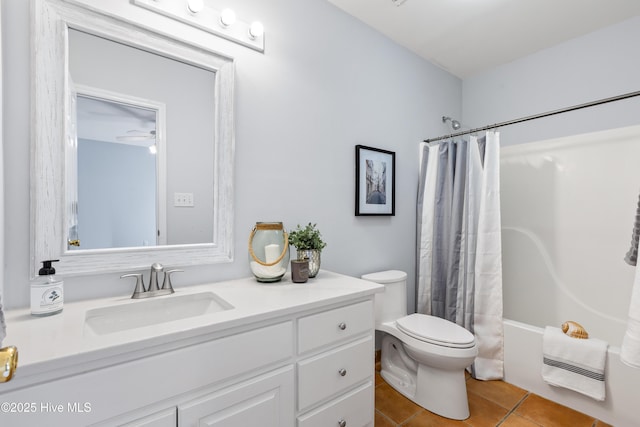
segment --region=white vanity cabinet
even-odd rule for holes
[[[61,314],[45,320],[29,318],[26,312],[9,313],[8,327],[24,360],[13,379],[0,385],[0,403],[8,404],[16,411],[0,411],[0,426],[64,425],[69,426],[186,427],[206,426],[217,427],[373,427],[374,408],[374,294],[382,289],[379,285],[323,271],[323,276],[306,285],[283,284],[263,286],[250,279],[193,287],[191,293],[214,292],[235,308],[208,317],[143,329],[88,337],[83,329],[69,326],[84,319],[90,303],[68,303]],[[47,355],[36,359],[38,350]],[[59,341],[52,348],[52,337]]]

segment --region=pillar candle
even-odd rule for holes
[[[279,244],[271,244],[265,246],[265,262],[270,264],[276,261],[279,257],[281,253]]]

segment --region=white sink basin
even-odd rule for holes
[[[132,301],[122,304],[88,310],[85,317],[85,326],[95,334],[102,335],[189,318],[227,310],[234,308],[233,306],[212,292],[203,292],[194,294],[178,295],[171,295],[136,301]]]

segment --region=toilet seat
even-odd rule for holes
[[[469,348],[475,345],[474,335],[462,327],[452,322],[438,317],[415,313],[396,320],[396,326],[402,332],[418,340],[440,346],[454,348]]]

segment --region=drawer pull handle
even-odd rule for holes
[[[338,426],[341,427],[345,427],[347,426],[347,422],[343,419],[342,419],[338,421]]]
[[[338,372],[340,376],[345,377],[347,373],[346,369],[340,369]]]
[[[342,322],[338,325],[338,326],[340,330],[345,330],[347,327],[346,323]]]

